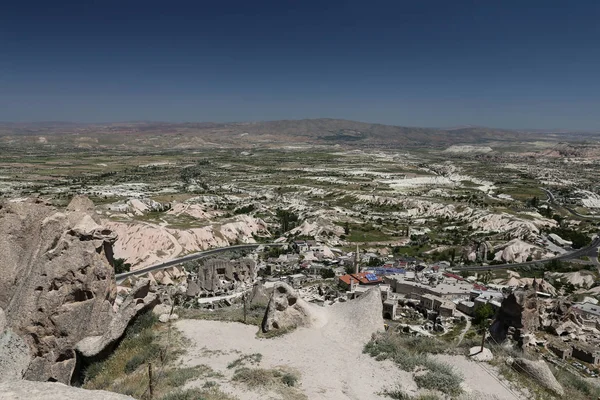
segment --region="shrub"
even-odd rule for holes
[[[231,369],[244,365],[246,362],[250,362],[252,364],[259,364],[262,359],[262,354],[258,353],[252,353],[254,354],[249,354],[243,355],[237,359],[228,364],[226,368]]]
[[[160,400],[235,400],[235,398],[221,391],[217,387],[213,387],[208,389],[197,389],[177,390],[167,394],[160,398]]]
[[[134,371],[147,360],[146,359],[143,355],[136,354],[130,359],[129,359],[125,365],[124,372],[128,374],[133,372]]]
[[[420,366],[427,368],[427,373],[415,377],[415,381],[419,387],[436,390],[455,395],[461,392],[462,377],[456,374],[450,365],[435,361],[425,353],[441,353],[445,347],[444,343],[434,338],[414,337],[402,336],[392,332],[388,332],[373,339],[365,345],[363,352],[369,354],[378,360],[391,359],[401,370],[411,372]],[[391,392],[399,396],[400,391]]]
[[[243,367],[235,371],[232,380],[235,381],[242,382],[250,387],[254,388],[256,387],[267,386],[273,383],[273,374],[271,370],[256,368],[252,369]]]
[[[429,371],[425,374],[415,376],[414,379],[418,387],[427,389],[436,390],[453,395],[459,394],[462,390],[460,386],[462,379],[457,375],[453,373],[448,374],[440,371]]]
[[[282,376],[281,380],[286,386],[295,387],[298,381],[298,377],[290,373],[286,373]]]

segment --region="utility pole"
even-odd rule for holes
[[[247,322],[247,311],[246,298],[246,294],[245,292],[242,296],[243,304],[243,312],[244,324],[248,323]]]
[[[483,352],[485,339],[486,335],[487,329],[484,329],[482,333],[482,339],[480,352]]]
[[[359,252],[359,246],[357,243],[356,247],[355,260],[355,273],[358,274],[359,272],[359,265],[360,261]]]
[[[152,364],[150,361],[148,364],[148,368],[149,386],[149,398],[151,399],[153,398],[154,386],[152,370]]]

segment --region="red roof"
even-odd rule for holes
[[[454,274],[446,272],[443,273],[444,276],[456,279],[460,281],[462,281],[464,280],[461,276]]]
[[[366,276],[367,274],[374,275],[366,272],[356,274],[347,274],[339,277],[340,280],[349,286],[351,280],[356,283],[367,285],[371,285],[376,284],[383,283],[383,279],[379,276],[376,276],[377,280],[368,280]]]

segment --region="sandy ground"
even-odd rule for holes
[[[324,332],[303,328],[282,337],[270,339],[256,339],[256,327],[236,323],[196,320],[179,320],[176,325],[192,343],[183,359],[185,365],[194,365],[205,364],[222,373],[229,379],[234,371],[227,369],[227,365],[244,354],[260,353],[263,357],[260,364],[260,368],[272,368],[282,366],[297,370],[301,375],[300,389],[311,399],[337,400],[348,399],[384,399],[376,393],[387,387],[393,387],[390,383],[402,381],[411,383],[416,390],[410,374],[399,370],[389,361],[378,362],[371,357],[362,353],[362,343],[340,343],[328,337]],[[237,396],[242,400],[262,398],[276,398],[274,392],[267,397],[262,393],[247,391],[244,387],[221,384],[223,390]]]
[[[412,378],[412,374],[399,369],[390,361],[378,361],[362,352],[363,345],[368,341],[370,336],[364,326],[348,330],[348,323],[328,313],[329,321],[321,328],[301,328],[284,336],[271,339],[256,339],[257,327],[237,323],[197,320],[179,320],[175,325],[191,342],[187,352],[182,358],[183,365],[190,366],[205,364],[224,374],[225,378],[217,379],[222,389],[242,400],[265,399],[283,399],[279,394],[249,391],[245,387],[228,383],[234,372],[226,366],[244,354],[260,353],[263,357],[259,367],[264,368],[286,367],[300,372],[301,376],[299,389],[310,399],[337,400],[364,400],[388,398],[378,394],[384,389],[393,388],[400,384],[405,391],[414,394],[418,389]],[[435,357],[454,366],[465,377],[464,390],[474,398],[481,398],[515,400],[514,394],[498,381],[497,373],[488,363],[483,368],[463,356],[439,355]],[[197,381],[191,386],[201,386],[205,381]]]
[[[311,399],[335,400],[350,399],[359,400],[382,399],[377,393],[394,386],[398,382],[405,382],[406,389],[417,389],[409,373],[401,371],[389,361],[380,362],[362,353],[363,345],[370,340],[372,333],[383,329],[381,296],[379,290],[371,290],[360,299],[323,308],[312,304],[307,304],[312,314],[313,325],[309,328],[300,328],[283,336],[270,339],[256,339],[257,327],[240,324],[198,320],[179,320],[176,325],[192,343],[183,359],[185,365],[206,364],[230,378],[233,373],[226,365],[244,354],[262,353],[261,368],[287,367],[300,372],[300,389]],[[242,399],[273,398],[257,393],[246,392],[243,387],[227,385],[221,387]]]

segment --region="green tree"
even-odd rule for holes
[[[487,303],[477,307],[474,312],[474,316],[473,323],[478,326],[483,328],[487,326],[488,320],[495,316],[495,311],[491,304]]]
[[[539,205],[539,198],[536,196],[534,196],[530,201],[530,205],[537,208]]]
[[[327,268],[323,268],[322,270],[321,268],[320,274],[323,279],[334,278],[335,276],[335,272],[331,269]]]
[[[275,212],[280,223],[281,229],[282,232],[286,232],[291,229],[295,227],[299,219],[297,215],[290,211],[281,209],[279,209]]]
[[[482,275],[480,279],[482,283],[487,284],[490,282],[493,277],[493,274],[491,270],[488,270]]]
[[[119,258],[115,258],[113,264],[115,274],[119,274],[127,272],[129,272],[131,267],[131,264],[125,262],[125,259]]]

